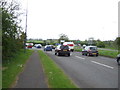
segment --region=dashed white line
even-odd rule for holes
[[[108,68],[114,69],[112,68],[115,68],[108,65],[103,64],[95,61],[90,61],[92,62],[99,65],[104,66]]]
[[[78,56],[74,56],[81,59],[86,59]]]

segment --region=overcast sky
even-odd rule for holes
[[[99,39],[102,40],[115,40],[118,35],[118,1],[120,1],[120,0],[28,0],[28,19],[27,38],[33,38],[52,39],[57,39],[59,38],[59,34],[63,33],[67,35],[69,38],[70,39],[75,39],[84,40],[89,38],[90,37],[94,37],[95,40]],[[26,3],[27,0],[19,0],[23,9],[25,9],[27,4]],[[23,19],[22,23],[23,27],[25,27],[25,16],[21,18]]]

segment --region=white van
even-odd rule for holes
[[[73,52],[74,50],[74,46],[76,45],[72,42],[64,42],[63,45],[68,45],[70,50]]]

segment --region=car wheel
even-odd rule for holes
[[[73,52],[75,50],[70,50]]]
[[[54,54],[57,55],[57,53]]]
[[[58,53],[58,56],[60,56],[60,53]]]
[[[96,54],[96,57],[98,57],[98,54]]]
[[[67,55],[70,56],[70,53]]]
[[[88,56],[91,56],[93,56],[89,54],[91,53],[88,53]]]
[[[117,60],[118,65],[120,65],[120,58],[118,59]]]

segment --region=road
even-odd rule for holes
[[[83,88],[118,88],[118,66],[115,60],[115,59],[99,56],[98,57],[86,56],[81,56],[83,55],[79,52],[72,52],[70,57],[64,56],[58,56],[54,55],[54,51],[50,52],[52,51],[46,51],[48,52],[44,52],[53,59],[56,63],[75,83],[78,87]]]

